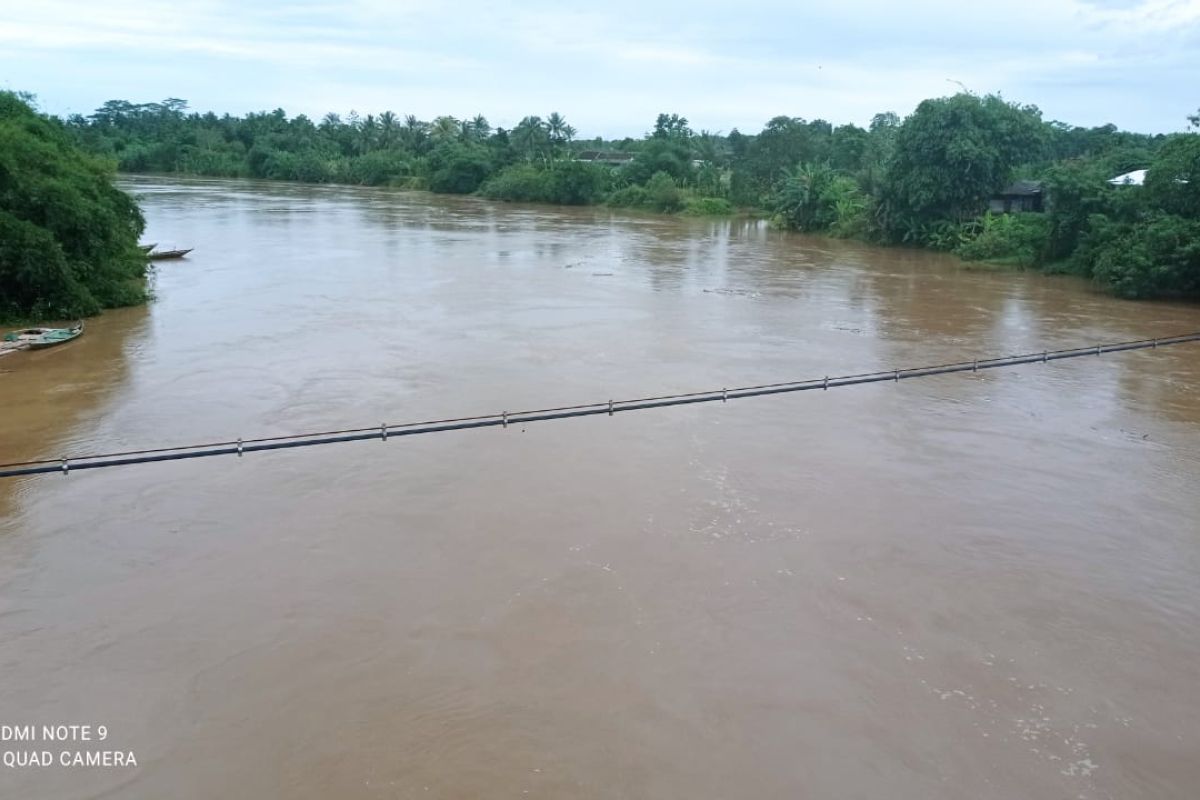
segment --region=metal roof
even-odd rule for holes
[[[1037,195],[1042,193],[1042,183],[1039,181],[1027,180],[1020,180],[1014,182],[1000,191],[998,195],[1005,196],[1030,196]]]
[[[1144,185],[1145,178],[1147,173],[1147,169],[1140,169],[1117,176],[1107,182],[1114,185],[1131,185],[1140,186]]]

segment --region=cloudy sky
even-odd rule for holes
[[[1200,0],[1010,0],[984,4],[966,0],[827,0],[823,2],[606,1],[599,3],[524,1],[516,3],[420,0],[176,0],[0,0],[0,87],[35,92],[44,111],[88,113],[108,98],[140,102],[180,96],[195,109],[235,113],[276,108],[317,117],[329,110],[467,116],[483,112],[494,125],[510,126],[525,115],[560,111],[583,135],[641,135],[660,111],[681,113],[698,129],[758,131],[766,120],[778,114],[864,124],[879,110],[907,114],[920,99],[966,88],[1040,106],[1047,117],[1090,126],[1112,121],[1123,128],[1152,132],[1181,130],[1200,104]]]

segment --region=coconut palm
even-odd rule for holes
[[[400,132],[400,138],[402,143],[407,149],[418,152],[423,150],[428,136],[429,124],[419,120],[413,114],[405,115],[403,126]]]
[[[374,149],[378,138],[379,126],[373,114],[368,114],[363,120],[359,130],[358,143],[358,149],[360,153],[364,154]]]
[[[562,142],[564,137],[564,128],[567,127],[565,119],[557,112],[552,112],[546,120],[545,127],[551,141],[557,144]]]
[[[379,134],[379,143],[384,148],[390,148],[397,138],[398,126],[398,120],[395,114],[390,111],[384,111],[379,118],[380,133]]]
[[[482,114],[478,114],[471,122],[474,138],[480,141],[486,140],[491,132],[491,127],[489,122]]]
[[[557,156],[573,139],[577,132],[575,128],[567,123],[565,119],[557,112],[552,112],[548,117],[544,126],[551,145],[551,157]]]
[[[459,136],[460,132],[460,126],[459,122],[455,117],[446,115],[435,118],[430,128],[429,134],[432,139],[437,142],[449,141]]]
[[[524,152],[528,160],[533,160],[536,154],[543,150],[547,142],[547,133],[545,125],[539,116],[527,116],[519,122],[512,132],[512,140],[520,150]]]

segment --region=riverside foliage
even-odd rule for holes
[[[74,115],[63,124],[88,151],[115,161],[120,170],[375,185],[481,195],[502,200],[578,205],[604,203],[659,212],[723,214],[738,208],[766,211],[783,228],[952,251],[963,257],[1083,275],[1127,297],[1200,297],[1200,265],[1193,245],[1200,212],[1200,135],[1146,135],[1119,131],[1113,125],[1085,128],[1045,121],[1037,107],[1015,104],[995,95],[960,94],[924,101],[904,120],[891,113],[877,114],[867,128],[785,116],[772,118],[758,134],[696,132],[683,116],[660,114],[644,138],[582,140],[561,115],[527,116],[511,129],[493,128],[483,116],[462,120],[445,115],[428,122],[392,113],[288,117],[283,110],[236,116],[189,113],[183,100],[138,104],[113,100],[88,117]],[[993,215],[987,212],[989,198],[1015,178],[1041,180],[1048,203],[1045,214]],[[1116,175],[1143,167],[1150,170],[1145,186],[1112,186],[1106,181]],[[608,160],[582,157],[586,151],[623,155]]]
[[[147,261],[136,245],[145,223],[133,198],[113,186],[113,164],[82,152],[60,121],[38,115],[23,96],[0,91],[0,318],[34,317],[48,319],[74,318],[97,313],[101,308],[135,304],[145,299],[144,280]]]

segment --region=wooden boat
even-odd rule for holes
[[[149,244],[139,244],[138,246],[140,250],[144,253],[148,253],[152,251],[157,245],[157,243],[151,243]]]
[[[83,334],[84,328],[84,322],[80,322],[69,328],[31,328],[11,332],[5,335],[4,339],[5,343],[15,344],[15,349],[42,349],[58,345],[72,340]]]
[[[152,260],[175,259],[184,257],[195,248],[188,248],[186,249],[167,250],[148,253],[148,258]]]

